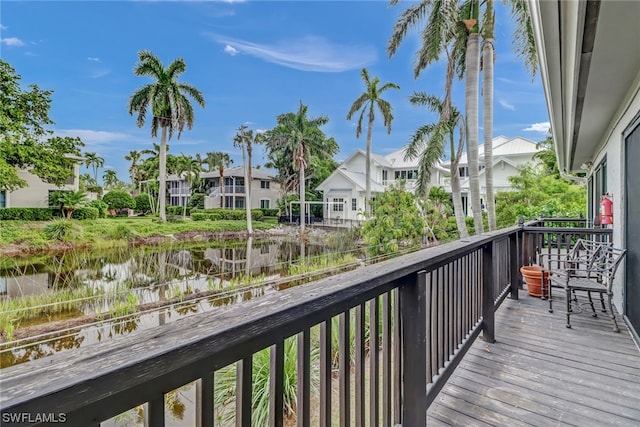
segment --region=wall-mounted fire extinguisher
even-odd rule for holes
[[[601,196],[600,205],[600,223],[603,225],[608,225],[613,224],[613,204],[611,196],[607,193],[605,193]]]

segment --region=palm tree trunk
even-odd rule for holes
[[[251,150],[247,144],[247,164],[245,164],[245,203],[247,222],[247,229],[249,234],[253,233],[252,225],[251,208],[250,204],[251,200],[251,181],[252,177],[251,170],[251,165],[252,159]],[[245,155],[244,146],[243,147],[243,164]],[[249,144],[249,142],[246,143]]]
[[[167,130],[166,126],[163,126],[162,129],[160,150],[159,167],[159,217],[160,221],[166,222],[166,154],[166,142]]]
[[[365,188],[365,212],[370,215],[371,209],[370,203],[371,197],[371,164],[372,138],[373,120],[372,113],[371,111],[369,118],[367,134],[366,153],[365,177],[366,181]],[[373,103],[371,107],[373,110]]]
[[[222,209],[226,208],[225,189],[225,185],[223,171],[224,170],[220,169],[220,177],[221,193],[221,197],[222,197],[220,205]]]
[[[481,210],[478,162],[478,107],[479,53],[478,33],[473,32],[468,35],[466,57],[466,75],[465,108],[467,116],[466,124],[467,130],[467,145],[470,191],[471,206],[473,211],[475,234],[483,234],[482,210]]]
[[[302,163],[300,166],[300,177],[299,181],[300,189],[300,227],[301,233],[304,232],[306,219],[305,210],[305,168]]]
[[[483,39],[483,113],[484,145],[485,181],[486,194],[485,201],[488,217],[489,229],[492,231],[497,229],[495,207],[495,201],[493,175],[493,155],[492,144],[493,122],[494,80],[494,62],[493,39],[493,28],[485,29],[485,35]],[[485,27],[489,25],[493,26],[493,0],[487,0],[486,6],[489,19],[484,22]]]
[[[459,160],[463,146],[462,137],[456,154],[454,154],[454,136],[452,132],[450,135],[450,145],[452,156],[450,165],[451,179],[451,187],[454,210],[454,214],[456,219],[456,223],[461,239],[469,236],[468,230],[466,226],[465,216],[462,201],[460,180],[459,169],[458,170]]]

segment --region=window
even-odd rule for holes
[[[469,175],[468,167],[460,167],[459,169],[459,173],[460,177],[468,177]]]
[[[270,181],[261,180],[261,188],[264,189],[269,189],[270,187]]]
[[[387,170],[383,170],[382,173],[382,178],[383,182],[388,180],[388,172]]]
[[[333,201],[332,210],[335,212],[343,212],[344,210],[344,198],[334,198]]]
[[[235,207],[236,209],[240,209],[245,207],[245,202],[244,198],[237,197],[235,203]]]
[[[260,208],[263,209],[269,209],[270,207],[270,200],[268,199],[261,199],[260,202]]]
[[[0,208],[2,208],[6,207],[6,193],[4,190],[0,190]]]
[[[351,210],[353,211],[357,211],[357,200],[356,198],[352,198],[351,201]]]
[[[395,171],[395,175],[394,175],[396,180],[400,178],[400,171]]]

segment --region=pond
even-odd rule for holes
[[[366,257],[353,238],[336,231],[310,242],[300,242],[285,238],[249,239],[245,241],[215,241],[159,247],[122,248],[117,250],[96,252],[82,251],[25,259],[1,260],[0,269],[0,367],[5,367],[102,341],[140,329],[162,325],[190,315],[252,298],[362,265]]]

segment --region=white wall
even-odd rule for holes
[[[54,184],[49,184],[44,182],[37,176],[26,171],[18,170],[18,176],[27,182],[27,186],[12,192],[7,192],[6,207],[48,207],[48,195],[50,190],[78,190],[78,181],[77,177],[79,167],[76,164],[74,184],[63,185],[59,187]]]

